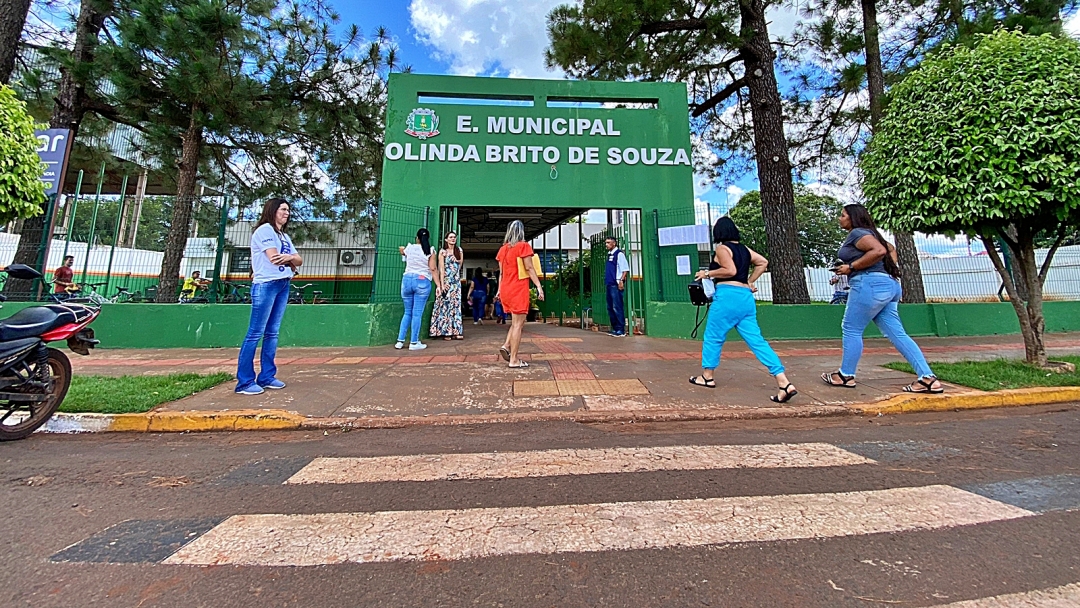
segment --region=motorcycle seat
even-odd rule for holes
[[[0,343],[25,338],[36,337],[61,324],[60,315],[55,311],[47,307],[31,307],[19,311],[10,317],[0,320]]]

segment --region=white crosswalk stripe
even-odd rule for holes
[[[605,551],[833,537],[962,526],[1031,516],[1031,512],[948,486],[938,485],[871,491],[525,507],[354,513],[235,515],[164,560],[167,564],[218,565],[308,566],[348,562],[381,562],[407,560],[460,559],[516,554]]]
[[[1074,583],[1056,588],[1009,594],[939,605],[935,608],[1075,608],[1080,606],[1080,583]]]
[[[560,449],[536,451],[418,455],[357,458],[317,458],[286,481],[290,484],[347,483],[515,478],[673,470],[699,470],[741,468],[804,468],[872,464],[872,460],[826,443],[725,445],[691,445],[633,448],[585,449]]]

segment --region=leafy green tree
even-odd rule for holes
[[[836,257],[840,245],[847,234],[839,227],[838,218],[843,204],[835,198],[814,193],[802,185],[795,185],[795,202],[799,234],[799,248],[804,266],[821,268],[831,266]],[[746,193],[730,211],[729,215],[739,228],[743,244],[771,259],[766,230],[761,210],[761,193],[755,190]]]
[[[382,77],[396,61],[385,32],[363,52],[360,33],[354,26],[340,43],[329,30],[338,17],[319,2],[280,3],[276,0],[117,0],[114,34],[99,50],[116,92],[104,101],[115,110],[115,117],[144,131],[152,155],[177,168],[176,191],[160,279],[159,301],[172,301],[196,197],[197,183],[220,184],[221,174],[245,189],[247,200],[276,195],[298,202],[310,213],[342,217],[353,211],[357,220],[373,212],[371,202],[380,177],[374,151],[381,137],[385,84]]]
[[[40,49],[42,62],[49,64],[36,66],[30,73],[23,75],[25,81],[20,88],[23,95],[38,106],[38,111],[48,116],[50,128],[70,129],[73,140],[80,132],[84,119],[93,102],[89,92],[94,88],[96,65],[94,59],[99,35],[113,7],[113,0],[81,0],[80,9],[74,24],[74,41],[71,48],[59,47]],[[33,265],[37,263],[38,251],[47,222],[51,222],[44,212],[25,221],[20,231],[21,238],[13,262]],[[29,294],[31,282],[10,278],[5,285],[5,291],[15,296]],[[60,79],[55,84],[44,79],[42,73],[54,66],[60,74]],[[76,143],[72,155],[72,160],[85,160],[85,147]],[[97,119],[97,126],[103,126],[104,121]]]
[[[0,223],[5,223],[15,219],[31,217],[41,213],[41,203],[45,200],[44,184],[40,179],[43,173],[43,166],[37,153],[39,143],[34,133],[37,126],[27,110],[25,103],[17,99],[14,92],[10,87],[0,84]]]
[[[925,61],[892,90],[889,108],[863,157],[864,189],[876,218],[889,229],[971,233],[980,237],[1002,280],[1020,322],[1028,362],[1046,366],[1041,288],[1058,245],[1080,222],[1080,95],[1080,46],[1075,40],[1048,35],[1034,36],[1003,30],[977,37],[972,46],[956,45]],[[1036,239],[1044,230],[1058,235],[1040,267],[1035,256]],[[1007,270],[995,243],[1004,242],[1014,261],[1015,279]]]
[[[774,301],[778,303],[809,303],[809,295],[798,253],[798,237],[792,175],[782,104],[774,67],[776,56],[768,30],[765,0],[699,2],[692,0],[585,0],[580,4],[557,6],[548,17],[551,47],[545,55],[548,66],[559,67],[578,78],[666,80],[687,82],[692,97],[691,116],[702,122],[719,122],[723,111],[736,99],[738,111],[752,118],[752,133],[736,133],[733,139],[741,145],[747,135],[752,142],[768,239],[774,258]],[[708,131],[708,124],[697,126]]]

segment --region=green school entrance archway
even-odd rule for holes
[[[532,240],[593,209],[615,210],[609,229],[631,255],[632,273],[639,278],[628,293],[628,311],[646,324],[647,302],[658,299],[661,288],[660,272],[652,269],[660,254],[654,241],[641,236],[656,233],[657,227],[695,223],[686,89],[683,84],[524,80],[393,74],[390,78],[372,305],[400,305],[401,260],[397,247],[412,241],[418,227],[428,227],[434,241],[450,230],[457,230],[470,267],[470,256],[494,258],[510,220],[522,219]],[[592,300],[584,303],[596,323],[607,324],[601,272],[593,272]],[[573,247],[603,267],[603,233]],[[389,341],[389,332],[372,327],[372,343]],[[565,248],[556,242],[554,259],[557,264]]]

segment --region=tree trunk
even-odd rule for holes
[[[182,151],[179,167],[177,195],[173,207],[169,233],[166,240],[156,299],[157,303],[166,303],[175,302],[178,294],[178,280],[182,258],[185,250],[191,222],[201,149],[203,142],[203,128],[197,121],[198,108],[193,108],[188,128],[182,136]]]
[[[902,303],[925,303],[925,292],[919,257],[912,233],[896,231],[894,235],[896,249],[901,271]]]
[[[797,304],[810,302],[799,245],[793,185],[780,96],[775,75],[775,56],[770,43],[763,0],[740,0],[741,26],[744,42],[742,47],[753,122],[754,146],[767,240],[770,254],[773,300],[776,304]]]
[[[1029,269],[1025,271],[1016,270],[1017,277],[1034,272],[1034,285],[1026,277],[1024,280],[1033,296],[1026,305],[1018,293],[1017,286],[997,250],[995,240],[983,235],[981,239],[988,254],[1004,285],[1019,322],[1025,345],[1025,353],[1026,361],[1034,365],[1045,366],[1047,362],[1043,336],[1045,327],[1042,311],[1041,285],[1035,266],[1033,238],[1018,241],[1020,251],[1008,245],[1018,265],[1023,265]],[[1021,252],[1026,249],[1029,256]],[[1025,262],[1020,261],[1021,257],[1025,258]]]
[[[72,140],[76,137],[86,110],[88,99],[86,92],[86,68],[93,61],[99,33],[106,18],[112,9],[112,3],[100,0],[82,0],[76,25],[75,42],[70,61],[60,67],[61,77],[50,120],[50,128],[70,129]],[[25,221],[20,232],[20,240],[13,262],[36,266],[39,246],[49,218],[42,213]],[[31,281],[10,278],[3,291],[14,298],[31,296]],[[59,192],[63,192],[64,183],[60,183]],[[44,274],[47,269],[39,268]]]
[[[8,84],[15,68],[21,34],[24,28],[30,5],[30,0],[0,0],[0,84]]]
[[[875,132],[883,114],[884,94],[884,77],[880,51],[879,30],[876,6],[876,0],[861,0],[863,24],[867,84],[869,99],[871,133]],[[906,303],[925,303],[925,293],[918,254],[912,233],[894,232],[896,249],[900,267],[902,272],[901,281],[903,296],[902,301]]]

